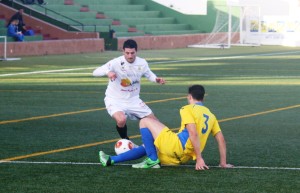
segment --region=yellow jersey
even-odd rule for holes
[[[187,130],[185,127],[186,124],[192,123],[196,125],[196,129],[198,133],[200,142],[200,151],[202,152],[204,149],[208,138],[210,133],[214,136],[219,132],[221,131],[220,127],[216,118],[214,114],[206,107],[201,104],[203,103],[198,103],[196,104],[191,104],[184,106],[180,109],[181,123],[181,127],[177,135],[178,135],[179,138],[182,144],[184,151],[184,156],[180,159],[184,162],[187,161],[191,159],[195,160],[196,159],[196,155],[195,155],[193,146],[189,138],[189,135]]]

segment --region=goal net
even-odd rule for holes
[[[260,22],[260,7],[255,5],[227,5],[227,11],[217,10],[216,15],[215,24],[212,31],[202,40],[196,44],[187,46],[189,47],[200,48],[229,48],[234,45],[247,46],[255,46],[260,45],[260,39],[259,37],[261,25]]]

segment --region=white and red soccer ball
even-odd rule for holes
[[[134,143],[131,141],[127,139],[122,139],[118,140],[115,144],[115,153],[118,155],[122,153],[124,153],[134,148]]]

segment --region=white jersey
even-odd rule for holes
[[[108,62],[102,66],[94,70],[93,76],[103,76],[107,75],[107,73],[111,71],[116,73],[117,78],[113,81],[109,80],[109,82],[106,91],[106,97],[117,99],[124,99],[135,98],[135,97],[139,98],[141,78],[143,76],[147,78],[150,82],[156,82],[157,77],[150,69],[146,60],[137,56],[133,63],[128,63],[123,55],[119,57],[114,59]]]

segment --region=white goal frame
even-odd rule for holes
[[[6,60],[7,56],[7,37],[5,36],[0,36],[0,40],[2,37],[4,40],[3,47],[4,45],[3,50],[3,58],[0,58],[0,60]]]
[[[260,38],[261,28],[261,9],[259,5],[252,4],[240,4],[238,5],[228,5],[229,13],[229,29],[228,36],[229,36],[228,40],[229,44],[233,45],[242,46],[260,46],[261,44]],[[233,7],[239,7],[240,13],[240,21],[239,28],[240,26],[239,33],[239,43],[235,44],[231,44],[231,34],[232,19],[232,15],[231,11]],[[256,23],[257,21],[257,32],[253,32],[251,33],[255,33],[256,36],[254,40],[253,38],[251,42],[251,40],[246,38],[248,36],[250,36],[249,32],[250,32],[249,26],[251,26],[251,24],[244,24],[244,22],[252,22],[248,20],[250,19],[245,19],[244,15],[245,11],[246,8],[256,8],[258,13],[257,14]]]
[[[221,27],[225,28],[226,32],[221,29],[216,29],[218,33],[215,33],[215,28],[205,39],[198,43],[193,45],[189,45],[188,47],[199,48],[229,48],[232,46],[260,46],[261,20],[260,6],[256,5],[244,4],[227,4],[227,15],[228,13],[227,23],[221,25]],[[257,32],[251,32],[251,34],[246,30],[250,30],[249,18],[245,20],[245,13],[247,8],[255,8],[257,12],[256,24],[258,29],[257,28]],[[233,24],[232,20],[233,16],[232,9],[234,9],[240,13],[237,23]],[[219,10],[217,13],[214,29],[220,21],[218,21],[219,17]],[[254,34],[252,41],[249,41],[249,39],[245,39],[253,34]],[[214,41],[217,39],[221,39],[220,42]],[[232,29],[234,24],[237,29]]]
[[[4,39],[3,46],[4,46],[3,49],[3,58],[0,58],[0,61],[7,61],[20,60],[20,58],[7,58],[7,37],[5,36],[0,36],[0,40],[2,37]]]

